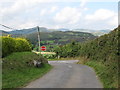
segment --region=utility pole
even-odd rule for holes
[[[37,26],[38,33],[38,37],[39,49],[39,53],[40,51],[40,31],[39,26]]]

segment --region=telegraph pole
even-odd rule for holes
[[[39,53],[40,51],[40,31],[39,26],[37,26],[38,33],[38,37],[39,49]]]

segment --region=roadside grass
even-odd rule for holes
[[[84,64],[89,66],[93,68],[98,76],[98,77],[102,83],[104,88],[114,88],[118,87],[118,82],[117,75],[115,75],[115,74],[110,72],[109,67],[105,66],[102,62],[99,62],[87,59],[83,57],[82,56],[80,60],[79,58],[80,62],[79,60],[78,64]]]
[[[22,87],[26,85],[30,82],[42,76],[46,73],[51,69],[52,69],[52,66],[48,64],[43,64],[41,68],[37,68],[33,66],[31,66],[25,63],[27,62],[35,59],[40,58],[38,55],[32,52],[16,52],[18,53],[14,53],[4,58],[3,57],[2,64],[2,86],[3,90],[5,88],[18,88]],[[42,57],[41,59],[43,59]]]

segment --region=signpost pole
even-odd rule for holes
[[[40,31],[39,26],[37,26],[38,34],[38,39],[39,49],[39,53],[40,51]]]

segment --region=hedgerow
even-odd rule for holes
[[[14,52],[18,52],[27,51],[31,51],[31,45],[26,39],[22,38],[14,38],[6,36],[1,36],[0,38],[2,38],[2,57],[4,57]]]
[[[21,38],[15,38],[16,43],[15,41],[16,44],[15,45],[16,52],[29,51],[31,51],[31,46],[29,42],[25,39]]]

